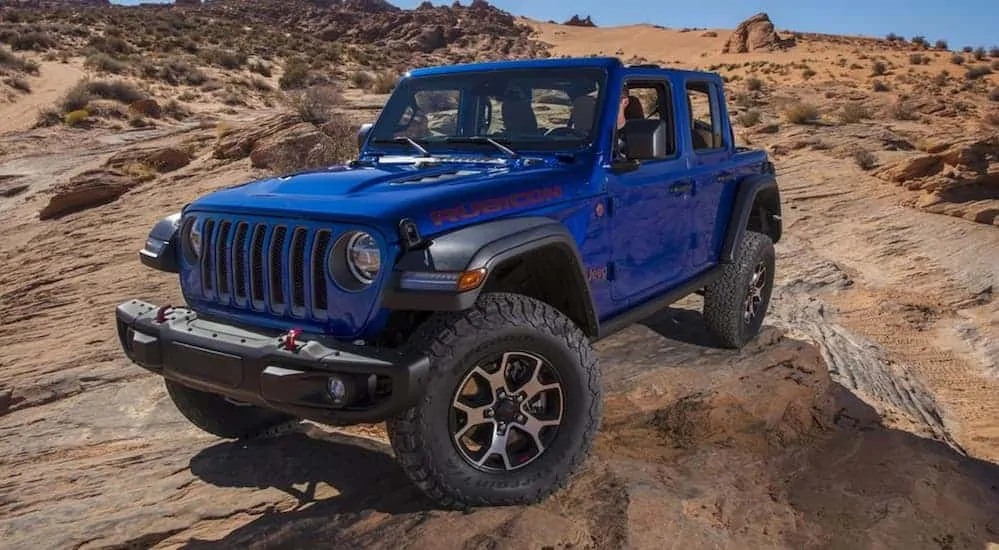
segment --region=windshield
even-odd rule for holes
[[[605,74],[602,69],[509,69],[408,78],[400,82],[371,131],[371,143],[381,150],[410,154],[416,151],[408,138],[427,150],[466,150],[494,154],[505,154],[495,144],[500,143],[513,151],[569,151],[588,146],[593,140],[604,90]]]

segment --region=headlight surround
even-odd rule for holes
[[[374,283],[381,269],[382,255],[375,238],[369,233],[362,231],[351,231],[341,236],[337,241],[328,258],[328,269],[330,274],[339,285],[348,290],[357,291],[364,289]]]

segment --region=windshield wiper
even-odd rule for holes
[[[389,139],[376,139],[372,141],[373,144],[386,143],[404,143],[409,145],[413,148],[418,150],[421,156],[426,157],[432,156],[428,150],[415,140],[407,136],[400,136]]]
[[[520,158],[520,155],[515,151],[504,145],[495,139],[484,136],[471,136],[467,137],[454,136],[444,139],[445,143],[486,143],[491,145],[508,155],[512,159]]]

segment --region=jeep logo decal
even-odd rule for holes
[[[562,197],[562,186],[555,186],[517,193],[507,196],[487,199],[459,205],[430,212],[430,216],[434,225],[439,226],[445,223],[477,218],[483,215],[517,209],[540,204],[552,199]]]

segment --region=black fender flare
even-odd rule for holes
[[[181,213],[177,212],[163,218],[156,223],[150,231],[143,247],[139,252],[140,261],[145,265],[154,269],[170,273],[179,273],[178,255],[179,251],[179,232],[181,217]]]
[[[574,238],[563,224],[551,218],[540,216],[529,216],[497,220],[466,227],[429,239],[429,245],[404,253],[396,263],[382,296],[383,306],[393,310],[437,311],[459,311],[471,308],[499,265],[513,258],[548,247],[556,247],[567,259],[565,284],[570,285],[583,306],[583,310],[580,328],[589,335],[597,335],[599,328],[590,288],[585,275],[584,265]],[[486,269],[486,280],[475,289],[463,292],[455,290],[412,290],[400,288],[402,274],[409,272],[462,272],[480,269]]]
[[[720,263],[730,263],[734,261],[735,254],[745,235],[751,217],[755,208],[764,210],[761,214],[764,232],[768,234],[775,243],[780,240],[782,233],[781,209],[779,187],[775,176],[772,171],[747,177],[740,184],[735,198],[720,258]]]

